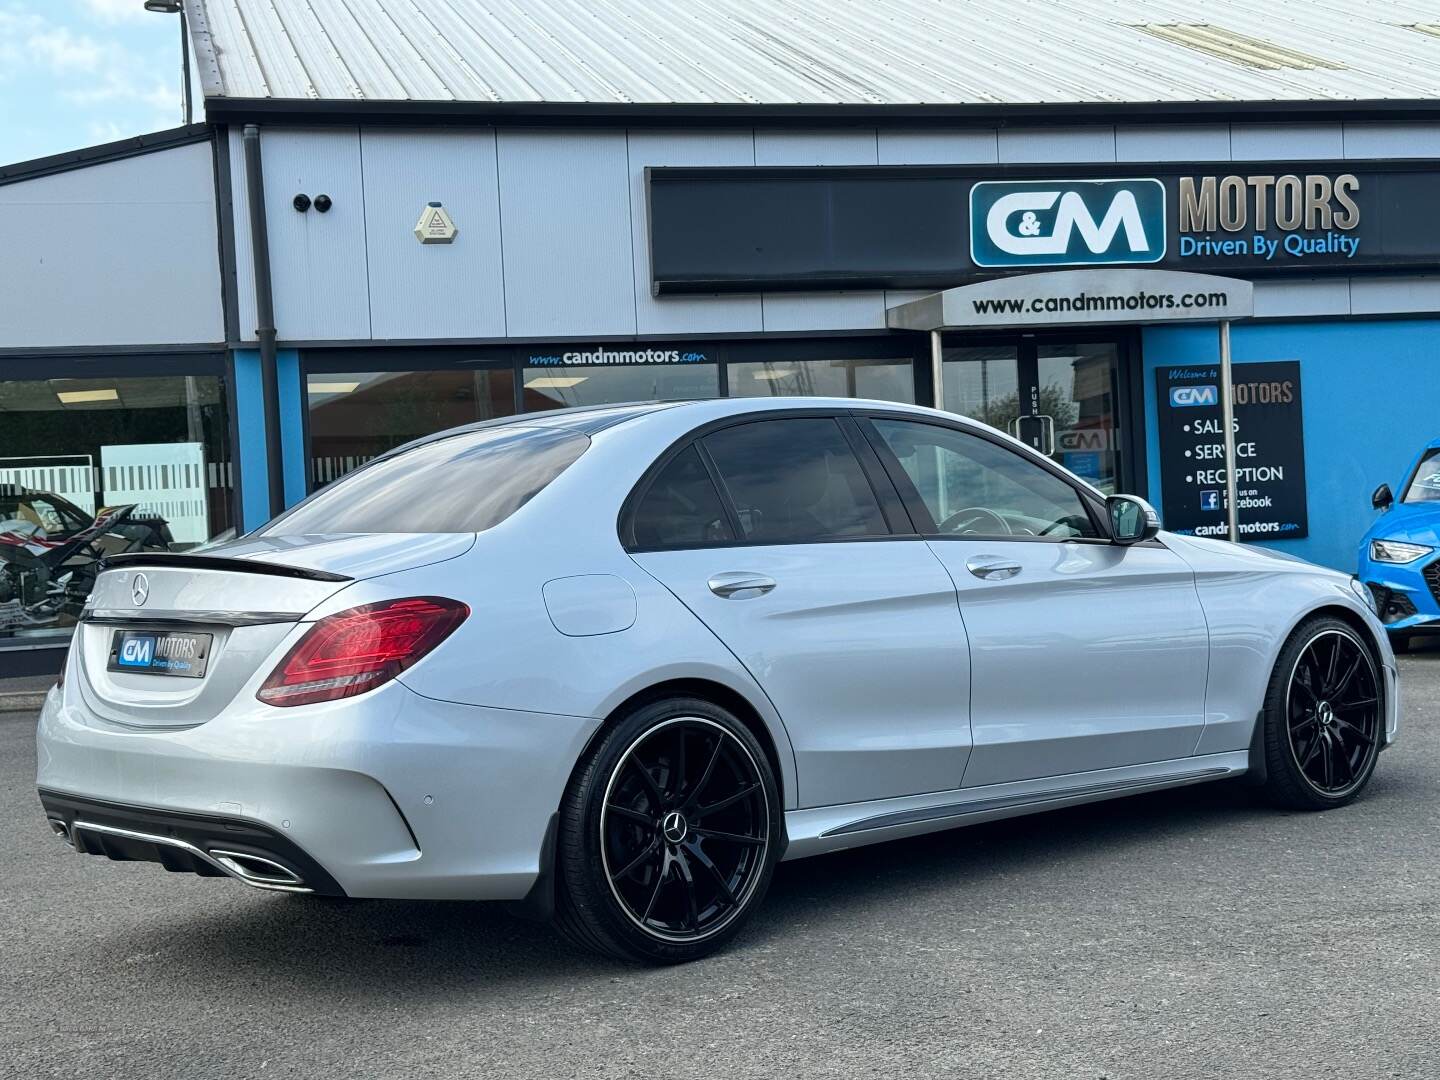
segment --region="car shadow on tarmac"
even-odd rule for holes
[[[538,985],[580,977],[612,976],[627,969],[624,964],[575,951],[544,925],[526,921],[500,905],[455,902],[351,901],[245,893],[224,907],[176,905],[152,929],[133,931],[100,944],[120,958],[141,954],[161,956],[169,976],[203,983],[219,971],[276,979],[324,995],[377,995],[493,990],[498,983]],[[794,932],[852,921],[857,927],[872,927],[877,911],[903,904],[911,917],[954,909],[957,895],[1069,860],[1122,861],[1157,846],[1173,855],[1168,845],[1202,831],[1210,837],[1248,829],[1274,814],[1241,784],[1220,782],[969,827],[781,865],[761,911],[728,953],[778,947]],[[204,888],[225,888],[224,883],[204,882]]]

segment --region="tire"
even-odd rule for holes
[[[561,805],[557,850],[556,926],[576,945],[621,959],[658,964],[686,963],[717,951],[736,935],[765,896],[780,849],[782,814],[777,783],[765,752],[751,732],[733,714],[702,698],[663,699],[640,707],[607,729],[578,765]]]
[[[1266,777],[1263,791],[1273,804],[1289,809],[1325,810],[1353,802],[1370,782],[1384,734],[1384,687],[1382,667],[1372,645],[1346,621],[1324,615],[1306,621],[1294,631],[1281,651],[1267,689],[1263,712]]]

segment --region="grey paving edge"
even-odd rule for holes
[[[14,693],[0,693],[0,713],[38,710],[42,705],[46,696],[45,692],[16,692]]]

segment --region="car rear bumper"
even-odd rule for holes
[[[38,796],[55,833],[79,853],[105,856],[118,861],[132,860],[158,862],[169,871],[231,877],[259,889],[343,897],[345,891],[321,865],[280,833],[253,822],[212,815],[202,815],[104,802],[41,789]]]
[[[63,823],[76,850],[159,862],[171,868],[246,878],[245,869],[290,885],[282,870],[295,873],[300,887],[319,893],[364,897],[439,899],[521,899],[540,876],[546,833],[575,762],[599,720],[475,707],[424,698],[396,682],[354,699],[281,710],[255,701],[235,704],[220,716],[192,728],[141,729],[114,724],[90,714],[75,687],[52,690],[40,714],[37,783],[49,818]],[[254,856],[283,868],[266,872],[266,863],[214,856],[214,850]]]

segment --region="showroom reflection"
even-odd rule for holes
[[[415,438],[464,424],[525,412],[650,400],[694,400],[723,396],[748,397],[832,396],[914,402],[913,361],[907,358],[781,360],[590,365],[545,364],[519,367],[519,395],[512,366],[461,367],[437,370],[312,372],[307,376],[311,487],[322,487],[369,460]]]
[[[181,374],[150,377],[91,377],[0,381],[0,642],[67,633],[74,626],[104,556],[131,551],[184,551],[204,542],[232,527],[233,477],[223,380],[214,374]]]

